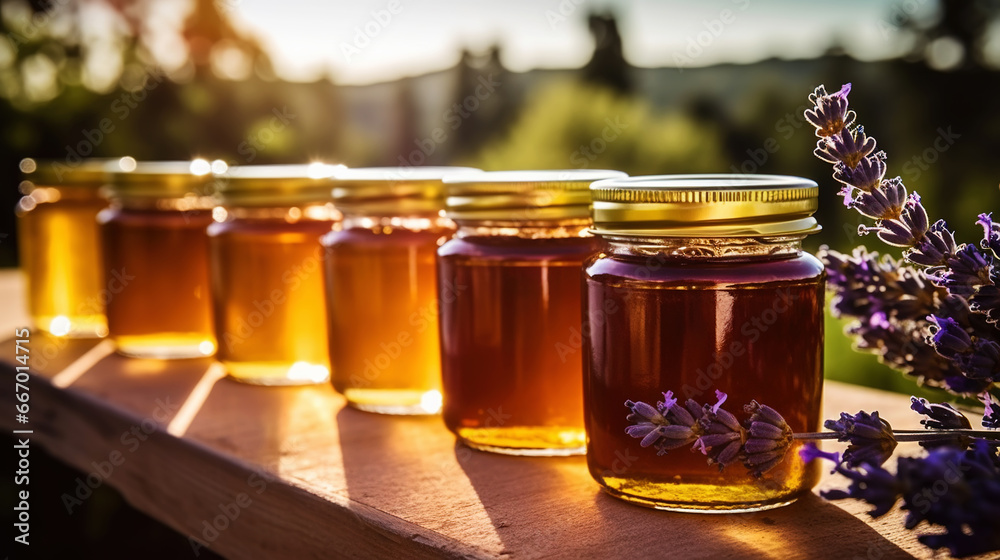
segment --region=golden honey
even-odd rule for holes
[[[315,165],[248,166],[231,168],[219,178],[222,205],[215,209],[215,222],[209,228],[215,335],[219,345],[217,359],[224,364],[229,375],[239,381],[264,385],[289,385],[327,382],[330,376],[326,309],[324,305],[324,250],[319,241],[341,217],[331,203],[331,182],[326,171],[330,166]]]
[[[104,183],[106,160],[87,160],[74,164],[26,159],[19,164],[26,180],[21,183],[22,197],[16,208],[21,267],[26,277],[28,311],[36,327],[56,336],[85,337],[99,337],[107,335],[107,323],[104,310],[106,300],[125,287],[121,279],[112,278],[106,285],[102,273],[97,215],[107,204],[100,190]]]
[[[209,162],[136,162],[130,158],[124,158],[109,177],[110,206],[98,214],[102,238],[104,275],[107,282],[117,277],[127,277],[129,285],[107,300],[108,329],[119,353],[131,357],[171,359],[209,356],[215,353],[208,266],[208,240],[206,229],[213,221]]]
[[[444,205],[443,175],[463,170],[459,168],[360,168],[344,170],[335,175],[334,202],[344,214],[344,220],[321,240],[327,252],[325,267],[329,335],[333,385],[353,407],[368,411],[391,414],[438,414],[441,404],[441,368],[438,327],[436,249],[454,234],[454,222],[441,216]]]
[[[581,304],[582,264],[596,251],[596,240],[589,232],[589,184],[595,180],[625,176],[621,172],[590,170],[491,172],[448,180],[448,214],[460,225],[456,237],[439,249],[439,268],[444,416],[446,426],[466,445],[487,451],[521,455],[567,455],[584,453],[585,440],[582,377]]]
[[[655,403],[671,390],[683,402],[690,398],[699,403],[715,402],[715,389],[728,393],[727,408],[742,418],[742,406],[754,400],[777,409],[795,432],[814,432],[819,428],[822,386],[824,273],[822,263],[801,249],[801,239],[820,228],[811,216],[816,206],[816,184],[804,179],[774,176],[711,176],[645,177],[597,182],[593,186],[595,231],[603,242],[600,253],[586,263],[585,275],[585,404],[588,466],[593,477],[613,496],[650,507],[683,511],[752,511],[787,504],[806,492],[818,481],[817,464],[805,465],[798,456],[798,444],[794,442],[781,463],[757,480],[738,461],[722,470],[708,464],[704,455],[683,447],[661,455],[626,434],[626,400]]]

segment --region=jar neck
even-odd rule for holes
[[[802,253],[801,243],[805,236],[770,237],[708,238],[629,237],[623,236],[600,236],[604,244],[604,250],[607,254],[615,256],[686,260],[737,261],[758,260],[769,260],[796,257]]]
[[[536,239],[541,238],[569,238],[590,237],[591,220],[587,219],[573,218],[572,219],[533,221],[472,220],[463,219],[457,220],[458,230],[456,234],[457,238],[474,237],[512,237]]]
[[[173,198],[135,197],[120,197],[114,196],[109,201],[109,205],[112,209],[175,212],[211,211],[215,204],[215,200],[211,197],[190,196]]]
[[[232,206],[223,204],[212,209],[215,220],[219,222],[230,220],[246,220],[277,221],[291,223],[302,221],[339,221],[342,217],[341,213],[330,203],[321,203],[317,202],[297,205],[279,205],[262,207],[250,206]]]
[[[445,230],[455,230],[455,223],[451,220],[436,213],[421,213],[409,215],[392,216],[378,215],[366,215],[350,213],[344,215],[343,219],[335,229],[356,229],[384,230],[388,228],[395,229],[404,229],[414,231]]]

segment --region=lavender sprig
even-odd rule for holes
[[[820,255],[830,274],[830,284],[835,291],[833,313],[858,319],[847,330],[859,339],[859,348],[878,353],[886,363],[924,382],[960,395],[986,394],[1000,378],[1000,334],[995,325],[1000,316],[1000,275],[992,266],[1000,253],[1000,224],[994,224],[990,214],[980,214],[978,222],[985,230],[982,244],[957,244],[945,221],[930,222],[918,193],[908,193],[901,177],[886,178],[886,156],[861,126],[851,127],[857,116],[847,108],[850,83],[831,95],[821,85],[808,97],[815,107],[804,112],[807,120],[815,127],[818,140],[814,155],[833,165],[833,177],[840,185],[845,204],[875,223],[859,226],[859,234],[873,234],[889,245],[903,248],[904,264],[858,248],[852,257],[824,248]],[[939,358],[926,351],[928,345]]]
[[[997,456],[1000,432],[972,429],[970,420],[952,405],[911,397],[911,409],[927,417],[921,421],[925,430],[895,430],[876,412],[842,413],[839,419],[824,422],[829,432],[794,433],[778,411],[754,400],[743,409],[750,416],[742,421],[722,407],[728,395],[716,390],[717,403],[701,405],[690,399],[682,407],[669,390],[655,407],[643,402],[626,401],[629,425],[625,430],[630,436],[641,439],[641,447],[656,447],[658,456],[687,445],[706,456],[708,465],[717,465],[720,470],[740,461],[752,477],[761,478],[783,461],[795,440],[837,439],[851,444],[843,454],[820,451],[813,442],[807,442],[798,453],[805,462],[823,458],[835,463],[833,470],[852,481],[847,489],[820,492],[825,499],[835,500],[851,498],[866,501],[875,507],[868,513],[875,518],[888,513],[901,498],[907,512],[906,527],[910,530],[922,522],[943,527],[945,532],[921,534],[919,540],[931,548],[948,547],[954,556],[965,556],[1000,549],[1000,460]],[[883,467],[900,441],[916,441],[929,448],[927,456],[919,458],[899,458],[895,475]],[[1000,419],[1000,403],[989,400],[987,417]]]

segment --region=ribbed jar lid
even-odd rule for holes
[[[590,186],[595,181],[628,177],[624,172],[608,170],[571,169],[567,170],[533,170],[484,172],[476,174],[449,176],[444,181],[447,187],[447,211],[450,218],[461,220],[549,220],[587,218],[591,201]]]
[[[820,227],[812,216],[818,207],[818,185],[813,181],[801,177],[770,175],[707,174],[629,177],[596,182],[590,186],[593,202],[592,213],[595,233],[606,235],[685,237],[749,237],[805,235],[819,231]]]

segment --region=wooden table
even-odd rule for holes
[[[789,507],[754,514],[708,515],[665,513],[633,506],[602,493],[587,472],[584,458],[517,458],[477,452],[458,445],[438,418],[387,417],[352,410],[330,387],[262,388],[225,380],[210,360],[163,361],[126,359],[113,354],[109,342],[53,339],[36,330],[30,337],[32,368],[29,424],[15,424],[13,392],[9,386],[2,390],[0,419],[7,430],[31,428],[30,442],[89,475],[91,483],[111,484],[136,508],[231,558],[424,557],[515,558],[841,558],[880,559],[933,557],[902,524],[900,511],[871,521],[863,504],[847,502],[828,503],[813,494]],[[830,382],[827,386],[825,417],[834,417],[842,408],[879,410],[899,428],[918,426],[904,396]],[[0,273],[1,329],[5,339],[26,322],[20,276],[10,271]],[[0,368],[13,374],[14,341],[0,343]],[[820,487],[844,486],[843,480],[827,477]]]

